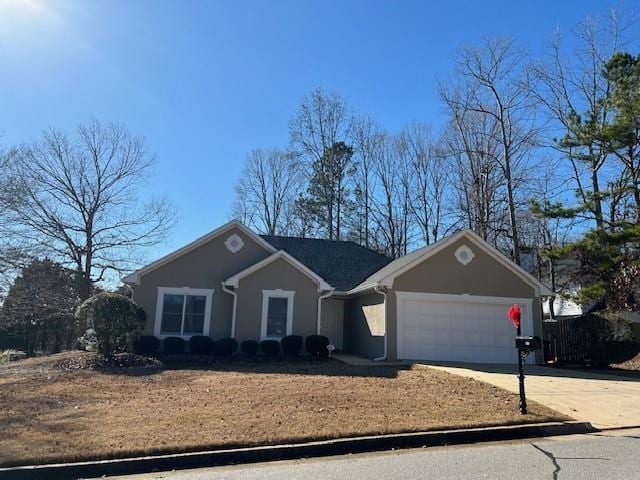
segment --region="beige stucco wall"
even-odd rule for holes
[[[210,336],[215,339],[230,337],[233,297],[221,290],[221,282],[271,254],[268,250],[238,229],[234,227],[208,242],[141,277],[140,285],[134,285],[134,300],[144,308],[148,317],[145,333],[153,334],[156,311],[157,287],[185,287],[207,289],[214,289],[212,312],[210,323]],[[233,234],[238,235],[244,242],[243,248],[234,254],[227,249],[224,243]]]
[[[237,290],[238,298],[235,338],[240,342],[247,339],[260,340],[263,294],[263,290],[274,290],[295,291],[293,307],[292,334],[305,337],[317,333],[317,315],[318,285],[309,277],[281,257],[266,266],[241,279]]]
[[[376,358],[383,355],[384,349],[384,302],[383,295],[374,291],[348,299],[345,303],[344,324],[344,341],[345,351],[362,355],[372,358]]]
[[[397,301],[395,292],[402,291],[449,294],[465,294],[483,296],[526,298],[535,298],[534,289],[517,275],[505,267],[466,238],[462,238],[395,279],[392,289],[388,292],[387,299],[388,343],[388,358],[397,359]],[[475,255],[472,261],[466,266],[459,264],[453,253],[464,244],[468,245]],[[541,335],[542,323],[539,300],[533,302],[534,334]]]

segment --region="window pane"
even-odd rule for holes
[[[185,312],[184,334],[203,334],[204,321],[206,302],[206,296],[187,296]]]
[[[288,300],[287,298],[270,297],[268,303],[267,324],[266,335],[269,337],[282,337],[286,335]]]
[[[184,295],[166,294],[163,297],[163,305],[161,327],[161,333],[172,334],[181,334],[181,327]]]

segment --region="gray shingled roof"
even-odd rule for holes
[[[285,251],[320,276],[338,291],[348,291],[359,284],[371,275],[393,260],[386,256],[351,241],[338,241],[308,238],[288,237],[260,235],[277,249]]]

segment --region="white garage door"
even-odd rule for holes
[[[514,345],[515,329],[506,317],[506,311],[511,304],[518,303],[522,311],[523,335],[532,335],[531,299],[481,297],[465,295],[443,295],[406,292],[397,292],[398,344],[398,357],[402,359],[410,359],[483,363],[517,363],[517,353]]]

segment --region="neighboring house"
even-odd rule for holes
[[[515,302],[522,308],[523,334],[541,334],[542,322],[541,297],[551,295],[550,290],[469,230],[460,231],[436,243],[394,260],[352,242],[259,235],[237,221],[232,221],[203,237],[127,276],[124,281],[133,286],[134,298],[148,313],[147,333],[160,337],[175,336],[209,335],[215,339],[227,337],[243,340],[279,339],[288,334],[306,336],[317,333],[328,336],[337,349],[377,359],[414,359],[495,363],[515,363],[514,328],[506,318],[506,309]]]
[[[543,302],[543,314],[545,319],[556,319],[581,315],[587,311],[585,307],[572,299],[578,293],[579,289],[575,287],[569,291],[565,291],[552,298],[553,302],[553,315],[551,314],[550,307],[550,301]]]
[[[551,276],[550,267],[548,259],[540,256],[538,250],[524,247],[521,256],[521,266],[527,271],[538,278],[551,287],[557,294],[549,297],[542,303],[544,320],[552,320],[578,316],[591,311],[597,302],[593,302],[583,305],[574,300],[580,291],[581,287],[578,282],[579,277],[579,261],[572,257],[556,259],[553,265],[553,280]],[[553,310],[549,309],[552,304]]]

